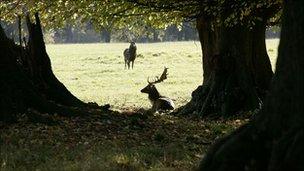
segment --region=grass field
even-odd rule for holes
[[[54,45],[48,45],[47,50],[52,61],[53,69],[56,75],[67,87],[74,95],[87,102],[92,101],[102,104],[109,103],[114,109],[134,108],[148,108],[150,105],[146,95],[139,92],[147,83],[146,81],[148,76],[153,77],[161,74],[164,66],[169,67],[169,75],[166,81],[156,85],[161,94],[173,98],[178,107],[184,104],[191,98],[191,93],[202,81],[201,49],[199,42],[167,42],[165,43],[137,44],[137,52],[139,55],[135,62],[134,70],[125,70],[122,52],[129,45],[125,43],[97,44],[76,44]],[[278,39],[267,40],[267,48],[273,65],[276,61]]]
[[[123,171],[136,171],[155,170],[159,171],[192,170],[198,166],[199,162],[209,146],[217,139],[227,134],[246,122],[251,115],[239,116],[227,119],[211,120],[206,119],[178,117],[170,115],[145,115],[137,114],[127,111],[139,108],[149,108],[150,105],[145,94],[140,94],[140,89],[146,86],[146,77],[160,74],[165,66],[169,67],[169,77],[165,82],[157,85],[161,93],[173,98],[178,106],[185,104],[190,98],[190,94],[202,81],[201,53],[199,43],[189,42],[138,44],[138,52],[140,56],[136,61],[134,70],[125,70],[122,56],[122,52],[128,44],[119,43],[107,44],[82,44],[60,45],[47,45],[47,49],[52,61],[53,68],[56,75],[74,95],[85,101],[95,101],[100,104],[109,103],[116,109],[125,112],[99,112],[97,116],[68,118],[57,115],[50,116],[56,122],[52,125],[33,123],[28,115],[23,115],[17,123],[10,125],[0,125],[0,171],[23,170],[59,170],[76,171],[80,170]],[[276,57],[278,40],[267,40],[267,48],[273,65]]]

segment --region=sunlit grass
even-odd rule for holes
[[[166,42],[164,43],[137,44],[139,57],[135,60],[135,65],[133,70],[125,70],[122,51],[130,45],[126,43],[96,44],[76,44],[54,45],[47,45],[47,50],[52,61],[52,66],[56,75],[67,87],[71,92],[82,100],[89,102],[93,101],[101,104],[110,103],[114,108],[119,109],[132,107],[141,108],[139,107],[148,108],[150,105],[146,95],[139,92],[147,83],[146,81],[148,76],[153,77],[161,74],[164,66],[169,67],[169,75],[167,80],[163,83],[158,84],[157,87],[162,95],[171,97],[175,102],[177,106],[184,105],[191,97],[191,93],[202,81],[202,64],[200,42]],[[275,63],[278,40],[276,39],[267,40],[267,48],[273,65]]]
[[[98,118],[67,118],[56,115],[52,117],[59,121],[57,125],[49,126],[42,124],[28,122],[26,117],[16,124],[5,126],[0,125],[0,170],[105,170],[109,171],[130,170],[192,170],[198,166],[202,156],[213,141],[227,134],[248,121],[247,117],[241,118],[231,118],[227,120],[203,120],[196,118],[186,118],[167,115],[161,115],[141,117],[135,116],[126,116],[120,113],[108,113],[108,119]],[[67,87],[75,95],[84,101],[95,101],[100,104],[109,103],[117,109],[144,107],[150,107],[146,96],[138,91],[145,86],[147,77],[160,74],[165,66],[169,67],[169,79],[157,86],[162,94],[172,97],[179,106],[184,104],[190,97],[191,93],[202,81],[201,52],[199,42],[179,42],[172,43],[138,44],[138,53],[142,55],[136,61],[134,70],[124,70],[122,51],[129,44],[87,44],[51,45],[47,46],[55,74]],[[273,65],[276,58],[278,40],[267,40],[267,48]]]
[[[278,53],[278,51],[279,39],[267,39],[266,41],[267,51],[270,58],[271,64],[272,64],[272,68],[275,72],[275,66]]]

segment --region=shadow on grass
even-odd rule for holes
[[[194,118],[178,117],[166,114],[161,114],[149,115],[145,109],[123,109],[122,112],[107,112],[84,118],[79,117],[69,118],[63,117],[56,115],[51,116],[57,124],[51,125],[31,122],[29,118],[25,117],[20,118],[18,123],[8,125],[0,124],[0,171],[11,170],[190,170],[195,168],[198,164],[203,154],[212,142],[216,139],[223,136],[242,124],[247,121],[234,119],[228,120],[202,120],[198,118]]]

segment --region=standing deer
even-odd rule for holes
[[[147,93],[148,95],[148,97],[152,105],[152,112],[155,113],[156,111],[173,110],[175,105],[174,105],[173,101],[169,98],[161,95],[160,94],[157,89],[156,90],[155,84],[159,83],[167,79],[167,72],[168,68],[165,67],[163,72],[161,76],[156,78],[153,82],[150,82],[149,77],[147,78],[148,85],[141,90],[142,93]]]
[[[134,61],[136,57],[136,52],[137,48],[135,44],[135,42],[131,42],[129,48],[125,49],[123,55],[124,55],[125,65],[125,70],[127,65],[128,65],[128,69],[130,69],[130,62],[132,62],[132,68],[133,70]]]

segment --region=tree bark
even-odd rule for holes
[[[159,36],[159,34],[157,30],[156,29],[152,29],[153,37],[152,41],[155,42],[159,42],[160,41]]]
[[[111,31],[110,31],[107,29],[103,29],[102,34],[102,38],[103,38],[105,43],[110,43],[111,39]]]
[[[84,106],[85,104],[77,98],[70,93],[66,88],[56,77],[53,73],[51,66],[51,62],[47,53],[44,41],[38,13],[36,13],[35,16],[36,21],[33,24],[30,20],[29,16],[27,16],[27,22],[29,33],[29,43],[28,41],[29,49],[29,55],[32,65],[32,78],[35,84],[42,93],[46,95],[48,99],[67,106],[76,106],[74,107]]]
[[[26,112],[30,108],[47,113],[56,113],[67,116],[80,115],[87,113],[83,109],[86,107],[92,107],[85,103],[84,103],[70,93],[60,81],[54,75],[51,68],[51,63],[46,51],[39,18],[35,13],[36,23],[32,23],[27,16],[27,21],[29,33],[29,39],[28,46],[24,48],[20,45],[16,45],[13,41],[7,38],[1,25],[0,26],[0,49],[1,53],[0,62],[0,94],[1,98],[0,103],[0,120],[11,122],[15,120],[17,114]]]
[[[213,113],[218,113],[223,116],[229,116],[243,110],[252,110],[259,108],[261,101],[268,90],[271,79],[273,75],[268,55],[266,50],[265,37],[266,21],[259,23],[252,28],[245,26],[239,26],[227,27],[223,24],[219,26],[211,19],[204,17],[197,18],[197,28],[199,35],[203,55],[202,59],[203,63],[203,83],[192,94],[192,99],[184,108],[181,112],[181,114],[197,113],[202,116],[206,116]]]
[[[65,37],[65,43],[73,43],[74,41],[72,27],[71,25],[66,25],[65,29],[64,27]]]
[[[259,170],[280,171],[287,170],[300,171],[304,170],[304,113],[303,103],[304,101],[304,79],[303,75],[304,71],[304,20],[302,16],[304,15],[304,1],[300,0],[285,1],[282,29],[277,62],[276,70],[271,87],[261,111],[256,116],[251,122],[238,129],[230,135],[216,142],[209,150],[202,161],[199,170],[207,171],[240,170]]]

